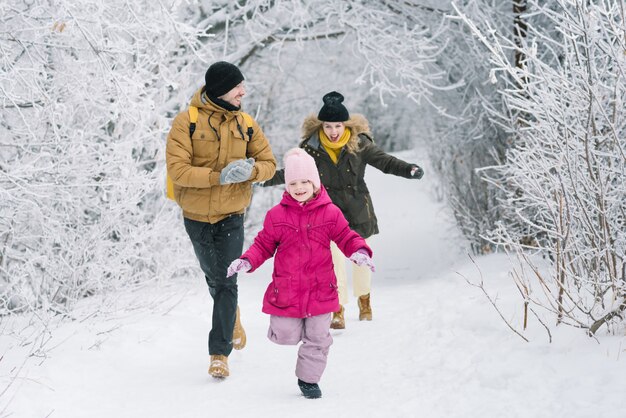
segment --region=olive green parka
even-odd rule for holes
[[[342,149],[336,165],[332,160],[320,142],[319,133],[323,123],[314,115],[310,115],[304,120],[302,130],[304,140],[300,143],[300,147],[306,150],[315,160],[320,175],[320,179],[334,204],[338,206],[348,221],[351,228],[365,239],[379,232],[377,220],[369,191],[364,179],[366,167],[370,165],[385,173],[407,178],[412,178],[410,173],[415,164],[408,163],[386,153],[374,144],[366,118],[358,114],[353,114],[345,124],[346,128],[351,128],[351,138]],[[270,186],[284,183],[284,170],[277,170],[273,178],[265,182],[262,186]]]

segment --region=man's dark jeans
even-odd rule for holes
[[[196,221],[185,218],[184,222],[185,228],[191,240],[196,256],[205,275],[210,294],[213,300],[212,328],[209,334],[208,346],[210,355],[229,355],[232,350],[232,338],[238,300],[237,276],[226,277],[227,269],[231,262],[242,254],[244,236],[243,215],[236,214],[228,217],[214,224]]]

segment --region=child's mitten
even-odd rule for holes
[[[250,270],[252,266],[251,265],[248,260],[244,259],[235,259],[229,266],[227,270],[227,277],[230,277],[237,273],[242,272],[246,272]]]
[[[359,266],[365,265],[367,267],[373,272],[375,271],[375,266],[372,260],[368,254],[364,249],[359,249],[351,255],[349,259]]]

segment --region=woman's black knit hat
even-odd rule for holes
[[[320,110],[318,116],[318,120],[325,122],[344,122],[349,120],[349,112],[343,104],[344,96],[335,91],[333,91],[324,95],[323,100],[324,104]]]
[[[223,61],[219,61],[211,65],[208,69],[205,75],[205,91],[209,96],[217,98],[227,93],[244,80],[243,74],[241,72],[238,67],[233,64]]]

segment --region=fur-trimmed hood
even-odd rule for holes
[[[351,132],[352,132],[351,137],[347,145],[350,148],[354,148],[358,140],[358,136],[363,133],[371,137],[368,120],[362,114],[351,114],[349,121],[344,122],[346,128],[350,128]],[[318,119],[316,115],[312,114],[305,118],[302,127],[302,139],[306,140],[321,129],[323,122]]]

